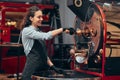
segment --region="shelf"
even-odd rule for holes
[[[19,34],[11,34],[11,36],[19,36]]]

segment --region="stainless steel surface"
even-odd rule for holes
[[[82,73],[71,70],[65,70],[65,72],[69,75],[57,74],[53,72],[55,71],[49,71],[50,73],[50,75],[46,76],[37,76],[33,75],[32,78],[32,80],[101,80],[101,78],[99,77],[94,76]],[[45,73],[44,71],[43,74]]]

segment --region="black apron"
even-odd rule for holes
[[[31,75],[39,75],[41,71],[45,71],[49,69],[49,66],[47,64],[47,50],[45,42],[41,40],[34,40],[34,43],[32,48],[30,52],[27,56],[25,67],[23,71],[22,79],[25,80],[31,80]]]

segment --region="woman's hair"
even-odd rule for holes
[[[32,24],[31,23],[30,17],[34,17],[35,12],[39,10],[40,10],[40,8],[36,6],[33,6],[29,8],[25,16],[22,21],[21,25],[21,29],[25,28],[23,27],[27,27]],[[42,11],[42,10],[41,9],[41,11]]]

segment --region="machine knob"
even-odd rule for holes
[[[95,37],[97,35],[97,31],[93,29],[89,29],[87,28],[83,30],[78,29],[76,30],[76,34],[79,35],[83,34],[85,37],[91,37],[89,36]]]
[[[94,60],[95,63],[100,63],[100,62],[102,58],[103,49],[100,49],[99,52],[98,56],[97,54]]]

